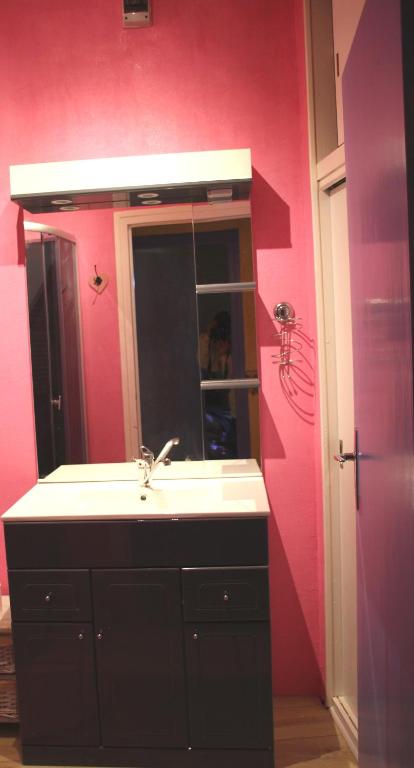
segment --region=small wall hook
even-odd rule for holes
[[[104,273],[98,273],[96,264],[94,266],[95,274],[90,277],[88,281],[89,285],[94,290],[100,295],[105,289],[109,282],[109,276]]]
[[[96,266],[94,264],[95,274],[94,284],[98,286],[102,284],[103,280],[103,278],[98,274]]]

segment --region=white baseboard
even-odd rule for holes
[[[333,697],[333,702],[329,710],[336,724],[347,743],[355,758],[358,759],[358,727],[353,716],[351,714],[347,708],[344,701],[341,697]]]

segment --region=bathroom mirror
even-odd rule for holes
[[[260,460],[257,367],[253,267],[249,200],[190,204],[162,205],[158,194],[147,191],[137,194],[126,211],[125,202],[119,201],[119,211],[102,210],[102,202],[84,203],[90,210],[59,211],[26,216],[49,226],[64,226],[78,241],[79,273],[82,281],[80,290],[86,401],[86,424],[88,428],[89,461],[124,461],[137,455],[140,443],[149,444],[156,452],[172,434],[180,434],[181,440],[174,453],[173,459],[242,458],[254,457]],[[98,298],[90,292],[90,275],[103,250],[106,254],[105,269],[111,287]],[[121,347],[108,343],[108,355],[102,349],[109,334]],[[115,223],[115,244],[112,252],[112,245],[113,219]],[[86,460],[86,451],[79,456],[78,462]],[[117,385],[122,377],[122,397]]]

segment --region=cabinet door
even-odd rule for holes
[[[179,747],[188,745],[180,588],[180,575],[178,569],[147,570],[93,571],[93,578],[97,658],[103,746]]]
[[[92,627],[84,624],[22,624],[13,626],[22,740],[23,744],[38,745],[91,746],[99,744],[99,734]]]
[[[188,680],[190,735],[190,746],[197,748],[271,748],[273,743],[272,724],[271,671],[270,661],[269,624],[262,622],[252,623],[190,624],[186,626],[186,657]]]

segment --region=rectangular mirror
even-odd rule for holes
[[[124,418],[118,429],[125,432],[125,461],[137,456],[140,444],[146,444],[156,452],[173,434],[181,437],[180,445],[174,448],[173,460],[217,458],[260,458],[254,280],[249,201],[206,205],[142,206],[113,214],[98,212],[65,213],[65,228],[77,235],[79,257],[85,259],[82,238],[87,231],[96,231],[98,217],[115,217],[115,250],[113,264],[117,272],[118,319],[121,350],[120,360],[113,360],[114,378],[121,366]],[[71,408],[76,410],[79,387],[75,362],[71,360],[66,367],[68,376],[61,417]],[[58,401],[60,393],[53,385],[42,416],[37,406],[37,429],[40,434],[59,418],[59,410],[50,411],[50,401]],[[89,319],[94,311],[102,318],[95,306],[108,307],[108,293],[98,297],[98,306],[88,286],[81,294]],[[59,452],[58,441],[54,450],[57,463],[81,463],[87,459],[78,439],[78,451]],[[61,293],[59,312],[74,316],[76,301],[72,291]],[[100,374],[95,367],[95,350],[89,344],[84,363],[87,371],[96,371],[94,386]],[[101,461],[111,461],[111,440],[106,448],[101,440],[99,447]],[[42,477],[52,464],[47,462],[38,470]],[[74,355],[75,347],[67,338],[66,349]],[[90,262],[81,269],[89,275],[93,271]],[[89,419],[95,419],[96,407],[88,409]],[[53,223],[54,215],[46,214],[41,219]],[[76,445],[76,429],[68,432]],[[66,245],[61,241],[61,265]],[[74,287],[66,270],[64,279]],[[117,317],[111,311],[111,324]],[[106,419],[102,409],[99,418]],[[118,335],[118,327],[111,330]]]

